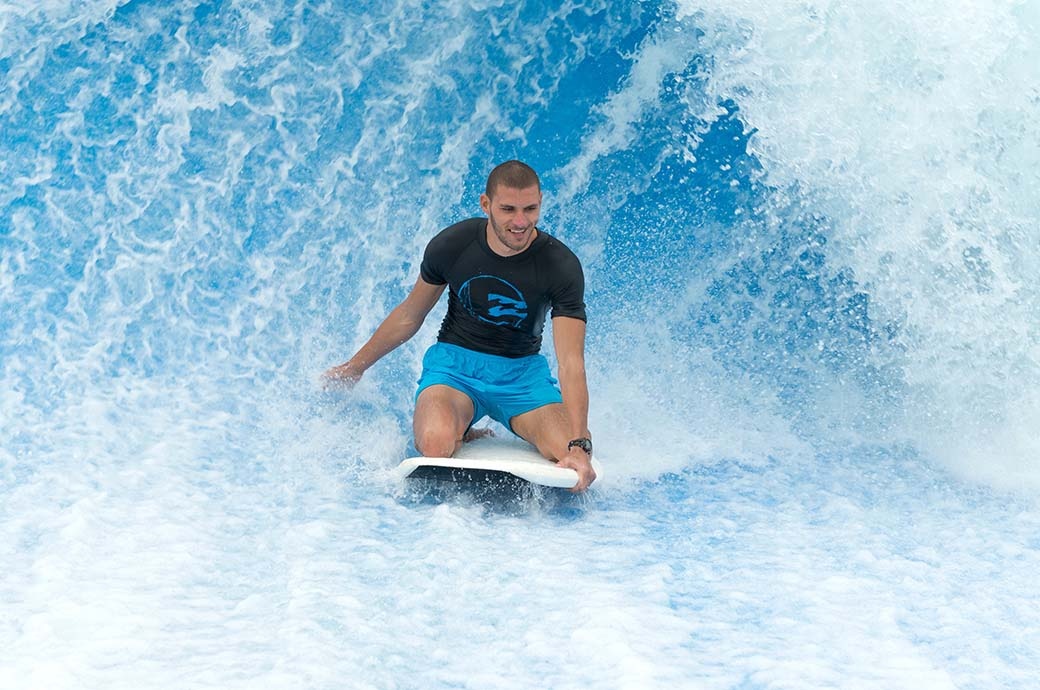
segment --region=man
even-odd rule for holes
[[[590,460],[592,449],[588,421],[588,393],[584,363],[585,316],[583,272],[579,260],[563,243],[537,228],[542,198],[540,181],[534,169],[516,160],[500,164],[490,174],[479,204],[488,218],[472,218],[444,229],[428,243],[417,282],[406,299],[389,314],[370,339],[349,361],[325,372],[326,382],[352,385],[371,365],[415,334],[443,292],[450,285],[448,309],[436,343],[426,352],[417,393],[413,425],[417,450],[427,457],[450,457],[459,448],[472,425],[486,414],[535,446],[546,457],[577,472],[579,480],[573,491],[584,491],[596,478]],[[545,316],[551,310],[560,385],[558,389],[540,349]]]

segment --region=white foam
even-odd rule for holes
[[[1040,339],[1033,327],[1039,307],[1033,278],[1040,263],[1040,246],[1028,239],[1040,202],[1040,146],[1030,134],[1040,126],[1034,8],[1020,3],[893,3],[886,4],[709,2],[680,4],[686,19],[706,32],[702,47],[714,57],[706,89],[717,98],[733,98],[747,127],[757,130],[748,145],[763,164],[769,185],[795,190],[825,215],[833,233],[825,251],[833,265],[849,265],[870,296],[873,321],[898,323],[898,344],[905,349],[904,375],[911,388],[904,404],[906,436],[964,469],[967,455],[980,460],[978,479],[1006,472],[1040,488],[1035,449],[1014,439],[1040,426],[1040,407],[1031,392],[1040,384]]]

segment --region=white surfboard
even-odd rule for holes
[[[487,437],[464,443],[453,458],[413,457],[405,459],[398,467],[400,478],[423,478],[443,481],[472,482],[493,481],[512,478],[547,487],[571,488],[578,483],[578,475],[573,469],[561,467],[544,457],[531,445],[519,439],[494,437]],[[593,458],[592,463],[597,475],[601,474],[599,463]]]

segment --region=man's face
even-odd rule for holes
[[[481,207],[488,216],[490,231],[488,238],[489,246],[497,253],[504,256],[520,253],[528,247],[536,236],[536,224],[539,218],[542,194],[537,186],[519,189],[498,185],[490,198],[485,194],[481,196]]]

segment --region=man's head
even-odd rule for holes
[[[489,175],[485,193],[481,196],[480,203],[489,220],[488,235],[489,246],[497,253],[504,256],[520,253],[528,247],[537,235],[536,224],[539,218],[542,195],[538,175],[531,167],[517,160],[510,160],[495,167]]]
[[[485,193],[489,198],[493,198],[499,186],[515,189],[526,189],[535,186],[540,193],[540,180],[534,169],[519,160],[511,160],[500,164],[493,169],[489,175],[486,185]]]

